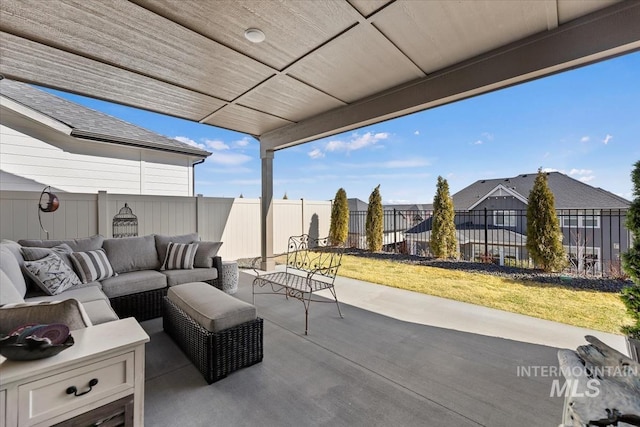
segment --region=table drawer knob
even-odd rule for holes
[[[92,388],[98,384],[98,379],[94,378],[89,381],[89,386],[88,390],[78,393],[78,389],[74,386],[71,386],[66,389],[66,393],[68,394],[72,394],[75,396],[80,396],[84,395],[88,393],[92,390]]]

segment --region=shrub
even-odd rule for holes
[[[623,327],[622,332],[632,338],[640,339],[640,161],[636,161],[631,176],[633,187],[634,198],[627,213],[626,222],[626,226],[633,235],[633,243],[627,252],[622,254],[623,268],[633,281],[633,285],[625,288],[621,294],[621,298],[625,305],[629,314],[633,317],[634,321],[633,325]]]
[[[434,198],[433,209],[432,228],[431,232],[430,245],[431,250],[436,258],[458,258],[458,245],[454,218],[455,214],[453,202],[449,194],[449,187],[446,180],[439,176],[437,182],[437,187],[436,194]]]
[[[381,196],[379,190],[380,185],[378,185],[370,195],[366,218],[366,228],[367,246],[370,252],[376,252],[382,250],[383,230],[383,210]]]
[[[562,236],[555,208],[554,196],[547,184],[547,175],[539,169],[532,189],[529,195],[527,210],[527,248],[533,261],[546,272],[560,270],[566,265],[567,259],[562,243]]]
[[[331,214],[331,220],[329,236],[332,245],[337,245],[344,244],[347,240],[348,235],[349,217],[349,209],[346,191],[341,187],[337,192],[334,199]]]

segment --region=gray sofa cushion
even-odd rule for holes
[[[9,250],[15,257],[19,264],[21,268],[25,260],[24,259],[22,253],[22,247],[19,243],[7,239],[3,239],[0,243],[0,247],[3,247]]]
[[[27,290],[27,286],[19,263],[14,254],[13,251],[4,244],[0,245],[0,269],[2,269],[11,282],[15,287],[19,295],[24,296]]]
[[[217,254],[219,250],[222,245],[222,242],[208,242],[202,241],[198,243],[198,249],[197,249],[194,261],[194,267],[207,268],[213,267],[213,259]]]
[[[243,323],[256,319],[256,309],[253,305],[231,296],[205,283],[195,282],[172,287],[168,291],[168,299],[190,316],[195,321],[211,332],[218,332]]]
[[[167,277],[158,271],[150,270],[139,271],[123,273],[119,275],[102,281],[102,291],[110,298],[146,291],[163,288],[167,286]]]
[[[102,292],[98,286],[88,286],[86,287],[69,289],[58,295],[51,296],[47,295],[35,296],[26,298],[26,302],[47,301],[57,301],[72,298],[77,300],[83,303],[98,300],[107,300],[106,295]]]
[[[82,329],[92,324],[89,317],[84,309],[83,305],[74,299],[67,299],[62,301],[33,303],[25,303],[12,306],[8,306],[0,308],[0,333],[6,334],[20,326],[29,323],[37,324],[58,323],[64,323],[72,330]]]
[[[160,268],[160,262],[157,253],[155,240],[153,235],[147,236],[106,239],[103,243],[103,248],[106,252],[108,258],[116,273],[121,273],[144,270],[154,270]]]
[[[196,269],[180,270],[165,270],[161,273],[167,276],[167,282],[168,286],[173,286],[185,283],[207,281],[217,279],[218,275],[217,269],[213,268],[194,268]]]
[[[113,310],[108,300],[94,300],[96,301],[84,302],[83,301],[82,305],[90,319],[93,325],[104,323],[111,321],[117,320],[119,319],[117,315]]]
[[[190,233],[190,234],[170,236],[164,235],[154,235],[155,239],[156,247],[158,258],[161,262],[164,262],[166,255],[168,245],[170,242],[186,244],[199,241],[199,237],[197,233]]]
[[[15,286],[3,270],[0,269],[0,305],[19,303],[24,302],[23,296],[19,293]]]
[[[94,250],[101,248],[104,240],[104,237],[100,235],[95,235],[90,237],[66,240],[43,240],[29,239],[19,240],[18,243],[23,246],[34,247],[39,247],[50,248],[65,243],[69,245],[72,249],[74,251],[82,252]]]

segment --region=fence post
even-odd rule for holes
[[[488,218],[487,209],[488,208],[484,207],[484,256],[488,258]]]
[[[196,231],[201,237],[204,233],[205,225],[204,204],[203,195],[201,194],[197,194],[196,201]]]
[[[110,225],[110,218],[108,210],[108,195],[106,191],[98,191],[97,205],[98,225],[98,234],[99,234],[108,238],[112,236],[112,231]]]
[[[393,212],[393,219],[394,239],[394,252],[396,253],[398,252],[397,243],[397,227],[396,214],[396,210],[394,207]]]

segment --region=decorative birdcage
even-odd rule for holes
[[[114,238],[138,236],[138,221],[137,216],[133,214],[131,208],[129,208],[127,203],[125,203],[124,207],[119,210],[118,214],[115,215],[113,219],[113,236]]]

